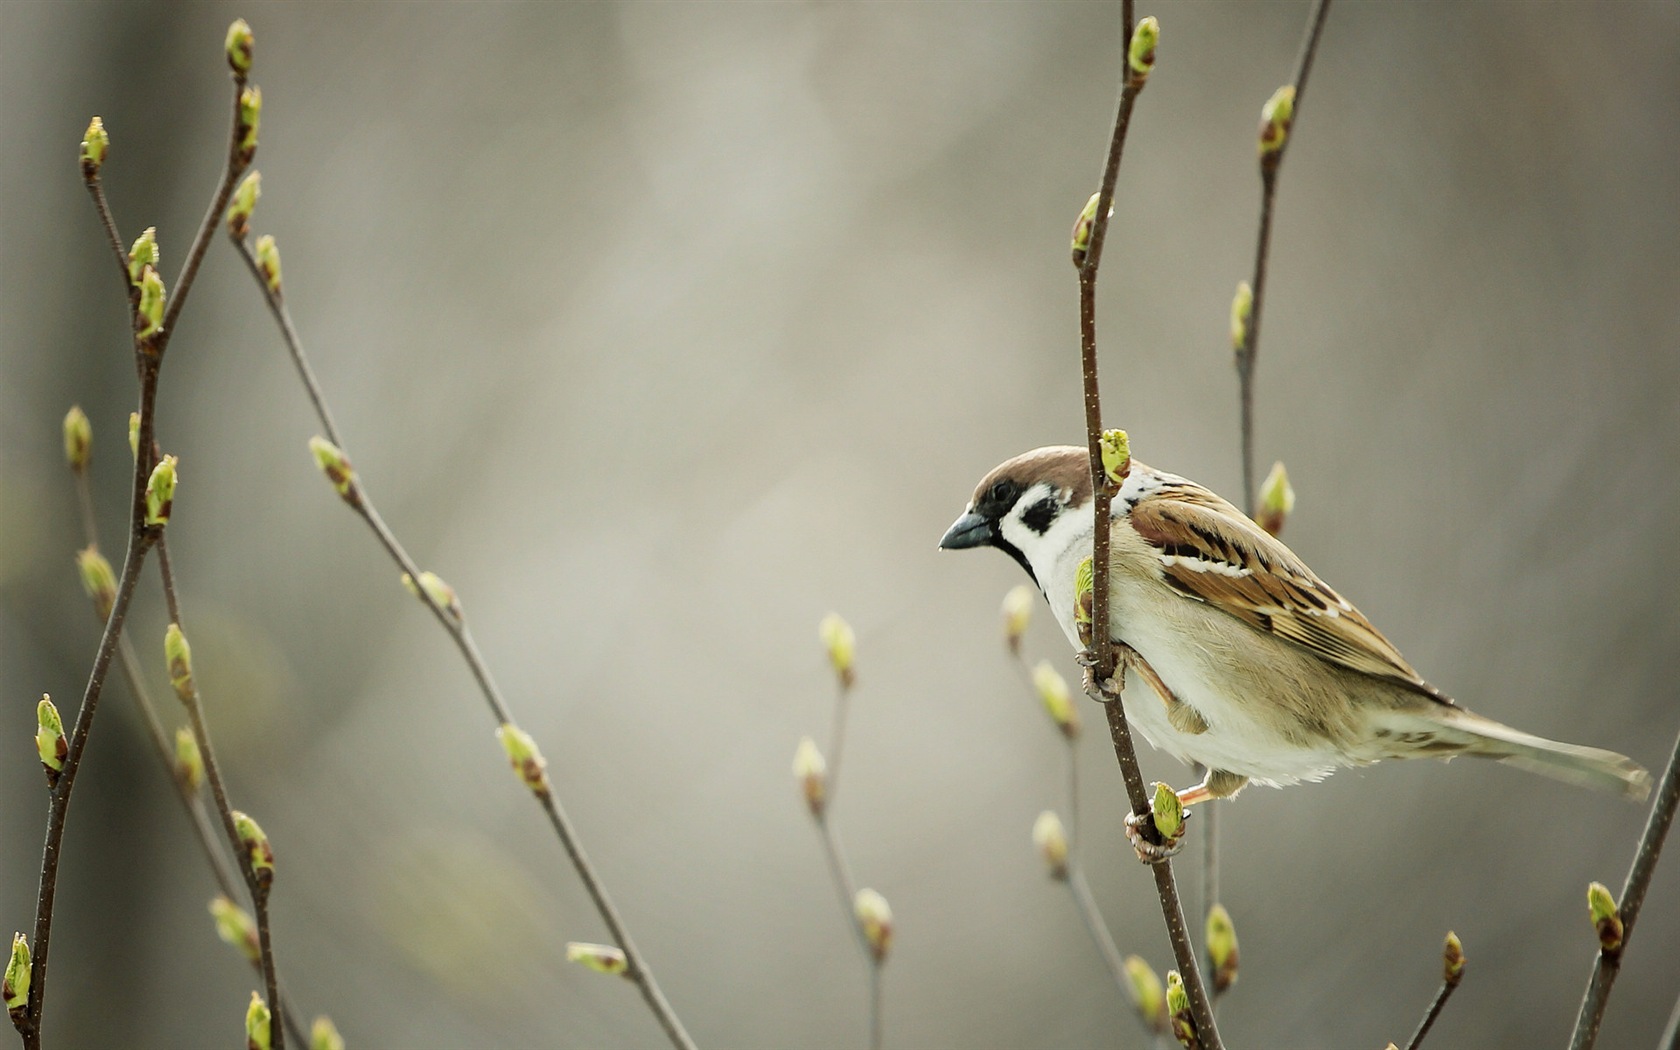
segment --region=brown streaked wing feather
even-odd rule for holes
[[[1378,630],[1362,614],[1314,574],[1295,554],[1224,500],[1201,488],[1173,483],[1139,501],[1130,512],[1131,524],[1141,537],[1161,551],[1163,578],[1182,593],[1218,608],[1258,628],[1295,643],[1327,661],[1437,695]]]

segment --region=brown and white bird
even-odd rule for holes
[[[1618,753],[1539,738],[1467,711],[1422,678],[1378,630],[1287,547],[1222,498],[1192,481],[1133,461],[1111,507],[1110,633],[1143,658],[1127,670],[1122,697],[1126,716],[1156,748],[1210,770],[1202,784],[1180,794],[1186,804],[1233,795],[1250,781],[1276,786],[1321,779],[1339,767],[1360,766],[1391,758],[1481,756],[1560,779],[1643,799],[1651,786],[1647,771]],[[1077,568],[1093,551],[1092,487],[1086,448],[1054,445],[1022,454],[996,467],[981,481],[965,511],[939,541],[942,550],[993,546],[1012,556],[1031,575],[1075,649],[1081,649],[1075,618]]]

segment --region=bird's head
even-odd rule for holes
[[[961,549],[985,546],[997,547],[1015,559],[1043,589],[1035,564],[1044,569],[1050,566],[1074,537],[1067,534],[1073,526],[1082,534],[1090,529],[1088,502],[1093,494],[1087,449],[1073,446],[1047,446],[1016,456],[993,469],[980,482],[964,512],[950,527],[939,542],[940,549]],[[1088,508],[1082,517],[1073,512]]]

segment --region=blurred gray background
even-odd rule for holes
[[[226,132],[225,25],[250,19],[264,99],[256,231],[278,235],[288,296],[368,487],[419,560],[451,581],[642,948],[700,1044],[719,1048],[862,1044],[866,983],[788,765],[800,735],[825,736],[834,691],[814,627],[833,608],[858,628],[860,679],[835,815],[859,876],[892,901],[900,936],[885,979],[889,1046],[1138,1046],[1140,1033],[1027,835],[1040,809],[1063,806],[1062,746],[1004,657],[995,610],[1020,573],[1004,556],[936,554],[936,539],[993,464],[1035,444],[1081,440],[1075,297],[1067,231],[1100,172],[1122,48],[1115,4],[286,5],[0,4],[0,691],[8,714],[0,776],[0,925],[31,928],[44,808],[28,713],[42,690],[73,712],[98,637],[70,561],[80,541],[57,428],[73,401],[94,419],[96,492],[108,550],[121,550],[133,385],[121,298],[74,160],[88,115],[101,114],[114,140],[105,180],[125,238],[155,223],[171,278],[213,185]],[[1361,4],[1333,8],[1282,181],[1258,387],[1259,467],[1283,457],[1301,497],[1286,538],[1442,687],[1476,710],[1546,735],[1613,748],[1659,769],[1676,734],[1680,277],[1680,8],[1661,4]],[[634,990],[563,962],[564,941],[605,936],[537,810],[510,776],[464,667],[304,450],[316,427],[251,281],[218,237],[164,368],[160,434],[184,477],[170,534],[209,714],[237,804],[259,817],[280,854],[275,916],[280,965],[301,1009],[331,1015],[358,1047],[661,1045]],[[1444,931],[1463,936],[1471,970],[1432,1040],[1441,1047],[1562,1045],[1592,958],[1584,885],[1622,882],[1645,809],[1491,764],[1386,765],[1283,792],[1255,788],[1225,809],[1225,895],[1241,934],[1243,973],[1220,1016],[1234,1046],[1371,1047],[1406,1038],[1436,987]],[[1104,406],[1143,458],[1235,495],[1239,478],[1227,303],[1250,264],[1258,192],[1252,135],[1261,102],[1290,75],[1306,3],[1160,3],[1160,62],[1134,120],[1102,291]],[[252,976],[210,931],[211,881],[119,683],[100,714],[66,842],[48,1026],[57,1045],[201,1046],[237,1043]],[[1122,842],[1120,781],[1100,730],[1083,740],[1089,874],[1123,950],[1171,961],[1149,878]],[[1661,868],[1611,1006],[1603,1046],[1650,1046],[1676,997],[1680,856]],[[149,572],[130,621],[168,715],[160,599]],[[1074,675],[1071,653],[1042,610],[1027,647]],[[1144,748],[1145,774],[1187,785],[1190,771]],[[1199,900],[1195,846],[1181,865],[1188,899]]]

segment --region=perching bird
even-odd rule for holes
[[[1209,769],[1203,783],[1179,794],[1185,805],[1233,795],[1250,781],[1276,786],[1319,780],[1339,767],[1364,765],[1391,758],[1481,756],[1560,779],[1644,799],[1651,787],[1648,771],[1618,753],[1539,738],[1467,711],[1422,678],[1354,606],[1318,578],[1298,556],[1226,501],[1193,481],[1133,462],[1111,506],[1110,636],[1142,656],[1126,672],[1122,694],[1125,715],[1156,748]],[[997,546],[1028,570],[1074,647],[1082,649],[1075,619],[1077,566],[1093,552],[1093,496],[1087,449],[1054,445],[1022,454],[996,467],[981,481],[967,508],[940,540],[941,549]]]

